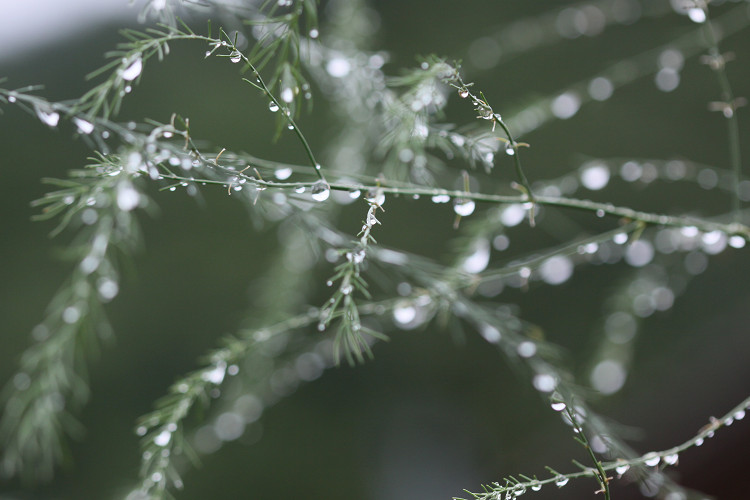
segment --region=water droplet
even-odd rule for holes
[[[134,80],[141,74],[143,67],[143,63],[141,58],[137,57],[134,61],[130,62],[128,66],[121,71],[120,75],[123,80],[130,81]]]
[[[679,457],[677,453],[673,453],[675,454],[671,454],[664,456],[663,461],[669,465],[675,465],[679,462]]]
[[[655,252],[653,245],[647,240],[639,239],[641,240],[634,241],[626,250],[625,255],[625,259],[627,263],[634,267],[642,267],[651,262],[654,256]]]
[[[623,475],[630,469],[630,465],[626,464],[622,464],[624,465],[617,466],[615,469],[616,473],[621,477]]]
[[[688,16],[690,19],[692,21],[700,24],[705,22],[707,18],[706,13],[704,9],[700,7],[696,7],[688,9]]]
[[[317,182],[312,186],[311,191],[311,195],[314,200],[320,202],[324,201],[328,199],[330,195],[330,186],[325,182],[321,180]]]
[[[733,416],[734,416],[735,420],[741,420],[745,418],[746,414],[747,413],[743,410],[738,410],[740,411],[735,412]]]
[[[597,209],[595,213],[598,218],[603,218],[606,214],[606,212],[602,209]]]
[[[285,102],[290,103],[293,101],[294,97],[294,93],[292,89],[288,87],[282,90],[280,95],[281,99]]]
[[[384,205],[386,200],[385,193],[381,190],[371,190],[367,193],[365,198],[367,202],[380,206]]]
[[[158,446],[163,447],[168,445],[172,437],[172,433],[166,430],[161,431],[154,439],[154,443]]]
[[[57,126],[60,117],[58,113],[47,107],[47,108],[38,105],[35,109],[37,115],[42,122],[51,127]]]
[[[557,384],[557,379],[552,375],[545,373],[535,375],[532,382],[534,386],[538,391],[546,393],[551,392],[556,388]]]
[[[535,343],[531,341],[522,341],[517,347],[517,351],[520,356],[524,358],[528,358],[534,356],[537,351],[537,347]]]
[[[65,323],[70,324],[76,323],[80,319],[81,315],[81,311],[77,307],[73,306],[69,306],[64,309],[62,314],[62,318]]]
[[[271,112],[277,112],[279,109],[279,107],[274,101],[270,102],[268,107]]]
[[[526,209],[520,204],[509,204],[503,211],[500,217],[500,220],[503,225],[507,227],[513,227],[521,223],[524,219],[526,215]]]
[[[125,181],[118,184],[117,191],[117,204],[120,209],[124,211],[130,211],[134,209],[139,205],[141,197],[140,194],[129,181]]]
[[[695,442],[695,446],[702,446],[704,443],[704,439],[702,438],[698,438]]]
[[[306,188],[305,186],[298,186],[294,188],[295,193],[301,194],[305,192]]]
[[[555,485],[559,488],[563,487],[564,486],[569,482],[569,478],[568,478],[564,476],[558,476],[555,480]]]
[[[280,168],[276,170],[275,169],[274,176],[279,180],[285,180],[289,178],[292,174],[294,170],[290,167],[283,167],[285,168]]]
[[[353,199],[357,199],[360,197],[361,193],[362,192],[358,189],[353,189],[348,192],[349,197]]]
[[[213,369],[205,371],[201,374],[201,378],[205,381],[210,382],[217,385],[222,383],[226,372],[226,363],[223,361],[218,361]]]
[[[365,260],[366,253],[364,249],[361,249],[353,253],[351,252],[346,253],[346,257],[348,261],[356,264],[360,264]]]
[[[476,204],[473,200],[466,200],[456,199],[454,203],[454,209],[455,213],[461,216],[466,216],[470,215],[474,212]]]
[[[431,199],[433,203],[439,204],[446,203],[450,201],[450,196],[446,194],[441,194],[439,195],[433,195]]]
[[[621,245],[627,242],[628,241],[628,237],[627,233],[617,233],[613,238],[613,242],[619,245]]]
[[[729,245],[734,248],[738,249],[744,247],[746,243],[746,241],[742,236],[734,235],[736,236],[731,236],[728,241]]]
[[[241,61],[242,60],[242,56],[240,52],[236,50],[235,50],[230,53],[230,54],[229,58],[232,63],[237,63]]]
[[[531,485],[532,492],[533,491],[537,492],[540,491],[542,488],[542,484],[536,483],[535,483]]]
[[[76,117],[72,119],[77,128],[78,133],[87,135],[91,133],[94,129],[94,125],[90,122],[81,118]]]
[[[374,213],[370,212],[367,215],[366,226],[371,228],[377,224],[381,224],[377,218]]]
[[[464,271],[468,273],[479,273],[485,270],[489,263],[490,259],[490,245],[488,240],[482,239],[477,239],[474,244],[473,252],[465,258],[461,266]]]
[[[546,283],[554,285],[559,285],[567,281],[572,276],[574,268],[573,262],[568,256],[556,255],[545,260],[540,267],[539,272],[541,277]]]
[[[107,301],[111,300],[116,297],[119,291],[119,287],[118,283],[110,278],[100,278],[97,283],[97,290],[102,300]]]
[[[353,286],[351,285],[344,285],[346,286],[342,286],[341,289],[342,294],[347,295],[349,295],[353,290]]]
[[[561,119],[569,119],[577,113],[581,105],[581,101],[577,94],[571,92],[567,92],[554,99],[551,105],[551,112],[557,117]]]
[[[469,96],[469,92],[468,89],[462,88],[463,89],[459,89],[458,93],[461,98],[466,98]]]
[[[314,28],[309,31],[309,37],[313,39],[317,39],[319,35],[319,30]]]
[[[644,457],[644,462],[647,466],[651,466],[652,467],[658,465],[661,459],[661,457],[657,455],[653,454],[649,454]]]
[[[16,97],[11,95],[12,96],[8,96],[8,102],[11,103],[15,103],[16,101]]]
[[[608,184],[610,177],[610,173],[609,169],[606,165],[597,163],[584,167],[580,174],[581,181],[584,187],[591,190],[599,190],[603,188]]]
[[[326,65],[326,70],[332,77],[337,78],[342,78],[348,75],[351,69],[351,65],[348,60],[340,57],[336,57],[328,61]]]
[[[556,402],[551,403],[551,407],[554,411],[558,411],[558,412],[562,411],[566,408],[566,404],[563,402],[556,401]]]
[[[136,430],[136,434],[139,436],[143,436],[146,434],[147,430],[148,429],[144,426],[138,426]]]
[[[416,319],[417,315],[417,309],[409,302],[403,302],[396,306],[393,311],[393,315],[394,319],[399,326],[403,326],[407,325]]]
[[[506,155],[510,156],[514,156],[515,154],[515,150],[514,146],[510,143],[508,143],[507,145],[506,143],[505,151]]]
[[[594,100],[601,101],[607,100],[612,94],[614,90],[614,85],[610,80],[604,77],[596,77],[588,84],[588,91],[590,95]]]
[[[210,56],[211,55],[211,51],[207,51],[206,50],[205,55],[206,58]]]

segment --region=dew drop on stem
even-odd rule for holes
[[[395,321],[399,326],[403,326],[407,325],[416,319],[417,315],[417,310],[412,304],[408,302],[404,302],[395,307],[393,311],[393,317]]]
[[[229,58],[232,63],[237,63],[241,61],[242,57],[241,53],[239,51],[235,50],[230,53],[230,54]]]
[[[269,107],[268,105],[270,111],[275,113],[276,112],[279,110],[279,106],[274,102],[273,101],[269,103]]]
[[[330,186],[325,182],[321,180],[317,182],[312,186],[311,191],[311,195],[314,201],[322,202],[328,199],[330,195]]]
[[[615,470],[619,477],[623,475],[630,469],[630,465],[626,464],[622,464],[624,465],[616,466]]]
[[[131,81],[136,79],[141,73],[143,68],[142,58],[138,57],[127,65],[128,66],[123,69],[120,74],[123,80],[127,81]]]
[[[94,131],[94,125],[90,122],[86,120],[81,118],[75,117],[73,121],[77,128],[78,133],[87,135]]]
[[[58,113],[49,108],[45,108],[40,106],[36,106],[35,110],[38,117],[42,122],[51,127],[56,127],[59,121],[60,117]]]
[[[564,486],[569,482],[569,478],[568,478],[564,476],[559,476],[555,481],[555,485],[560,488]]]
[[[558,412],[562,411],[566,408],[566,404],[563,402],[553,402],[552,404],[551,402],[551,407],[554,411],[558,411]]]
[[[154,443],[158,446],[164,447],[168,445],[172,437],[172,433],[167,430],[163,430],[162,432],[157,435],[154,439]]]
[[[475,202],[472,200],[463,200],[457,199],[454,204],[454,209],[455,213],[462,216],[466,216],[470,215],[474,212],[475,208]]]

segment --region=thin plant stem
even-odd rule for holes
[[[735,98],[725,69],[727,58],[720,53],[718,38],[712,22],[708,14],[708,9],[704,8],[707,17],[704,28],[705,35],[709,49],[709,54],[704,60],[715,73],[717,77],[722,101],[715,109],[722,112],[727,120],[727,131],[731,169],[733,173],[732,182],[733,186],[732,209],[735,222],[741,222],[741,203],[740,182],[742,174],[739,126],[737,114],[737,109],[744,101]]]
[[[629,221],[637,221],[650,225],[678,227],[694,227],[704,232],[718,231],[731,236],[738,235],[750,241],[750,227],[740,223],[724,223],[702,218],[686,216],[677,216],[636,210],[628,207],[616,206],[612,204],[573,198],[549,196],[535,196],[535,203],[539,205],[554,206],[592,212],[598,217],[609,216],[622,218]],[[403,187],[389,186],[384,183],[358,184],[331,182],[329,186],[331,190],[345,191],[358,190],[379,190],[386,194],[430,196],[445,196],[482,202],[501,204],[517,204],[530,203],[527,195],[501,195],[414,186]],[[226,170],[233,175],[242,177],[262,188],[275,188],[290,189],[314,186],[314,182],[281,182],[262,180],[231,170]],[[191,178],[177,175],[162,175],[166,179],[170,179],[181,182],[202,182],[222,185],[226,185],[226,181]]]
[[[573,426],[576,433],[575,439],[585,448],[596,468],[596,472],[595,476],[601,488],[595,493],[604,493],[604,500],[610,500],[610,496],[609,481],[611,480],[603,469],[601,461],[595,455],[589,443],[585,433],[578,421],[570,405],[566,405],[565,410]]]

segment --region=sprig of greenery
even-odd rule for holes
[[[111,330],[102,306],[118,295],[120,279],[118,268],[121,255],[129,255],[135,248],[139,240],[138,224],[132,213],[135,208],[146,205],[147,201],[132,170],[120,158],[99,156],[84,170],[73,171],[67,180],[46,179],[47,183],[59,188],[32,204],[43,209],[37,220],[60,219],[53,235],[70,226],[76,229],[76,235],[65,254],[76,264],[68,280],[51,300],[44,320],[32,332],[36,342],[22,357],[19,370],[4,390],[5,409],[0,426],[0,436],[4,443],[1,470],[5,476],[20,474],[35,479],[50,479],[54,466],[64,458],[65,434],[80,436],[81,428],[73,415],[87,401],[89,393],[86,372],[86,358],[97,351],[98,340],[110,338]]]
[[[302,102],[312,103],[309,83],[301,72],[302,42],[311,43],[319,37],[317,9],[318,0],[266,0],[261,4],[257,17],[243,21],[251,27],[257,42],[248,54],[248,68],[255,73],[259,70],[263,70],[270,62],[275,61],[274,69],[269,81],[271,90],[276,90],[293,116],[297,116]]]
[[[504,484],[496,483],[484,486],[485,491],[481,493],[467,492],[476,500],[494,500],[504,493],[512,493],[518,491],[540,491],[543,486],[555,484],[558,488],[564,486],[571,480],[582,478],[596,478],[599,482],[604,475],[608,484],[613,478],[605,477],[609,473],[615,472],[618,479],[631,472],[633,468],[641,468],[651,473],[655,473],[669,466],[677,465],[679,458],[679,454],[692,448],[701,446],[706,440],[714,437],[716,432],[738,420],[744,419],[750,407],[750,398],[747,398],[720,418],[711,418],[708,424],[700,429],[695,435],[686,441],[674,447],[659,451],[654,451],[628,459],[619,459],[603,463],[594,458],[598,464],[595,468],[582,467],[581,471],[562,474],[548,468],[553,475],[546,479],[538,479],[519,474],[523,481],[511,477],[504,480]],[[578,422],[578,417],[575,413],[569,416],[570,422]],[[563,402],[558,402],[560,411],[567,409],[567,404]],[[456,496],[455,500],[465,500]],[[578,433],[583,436],[583,431]],[[579,424],[574,424],[579,428]]]
[[[369,206],[365,220],[359,234],[360,238],[354,247],[343,250],[339,250],[339,254],[344,256],[345,260],[335,268],[335,275],[329,279],[328,284],[332,285],[337,281],[339,286],[321,310],[318,331],[325,331],[334,319],[340,318],[334,344],[337,364],[342,352],[349,363],[363,362],[365,353],[371,359],[372,353],[368,342],[363,334],[381,340],[387,340],[386,336],[362,325],[358,307],[353,296],[355,290],[370,300],[371,296],[367,289],[367,283],[361,275],[369,245],[377,243],[371,233],[374,226],[380,224],[375,212],[381,209],[386,198],[377,191],[372,191],[366,199]]]
[[[318,315],[308,313],[292,317],[268,327],[243,331],[239,335],[226,337],[223,342],[224,346],[208,354],[203,367],[179,379],[170,386],[168,394],[156,402],[155,409],[138,420],[136,434],[142,437],[141,445],[142,457],[140,476],[142,480],[141,485],[135,490],[144,498],[155,500],[171,498],[170,489],[182,489],[183,485],[179,468],[175,461],[176,456],[185,455],[195,463],[199,459],[186,436],[185,422],[197,405],[208,406],[210,400],[217,397],[226,377],[236,375],[254,353],[267,360],[270,354],[279,350],[273,345],[284,336],[314,323]],[[267,363],[264,372],[254,374],[261,395],[262,385],[267,383],[277,369],[277,365]],[[317,341],[310,341],[308,336],[308,341],[292,349],[291,353],[296,356],[313,348]],[[281,357],[279,352],[275,357]]]

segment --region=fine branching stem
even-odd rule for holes
[[[732,209],[735,222],[742,222],[741,215],[741,199],[740,184],[742,173],[740,138],[737,108],[747,103],[744,98],[736,98],[732,90],[726,71],[726,63],[732,56],[728,54],[721,54],[719,47],[719,43],[713,23],[706,8],[706,21],[704,27],[704,32],[710,53],[702,59],[716,74],[721,94],[721,102],[712,103],[711,109],[722,113],[727,121],[727,134],[729,146],[729,156],[733,179],[732,183],[734,190],[732,198]]]

